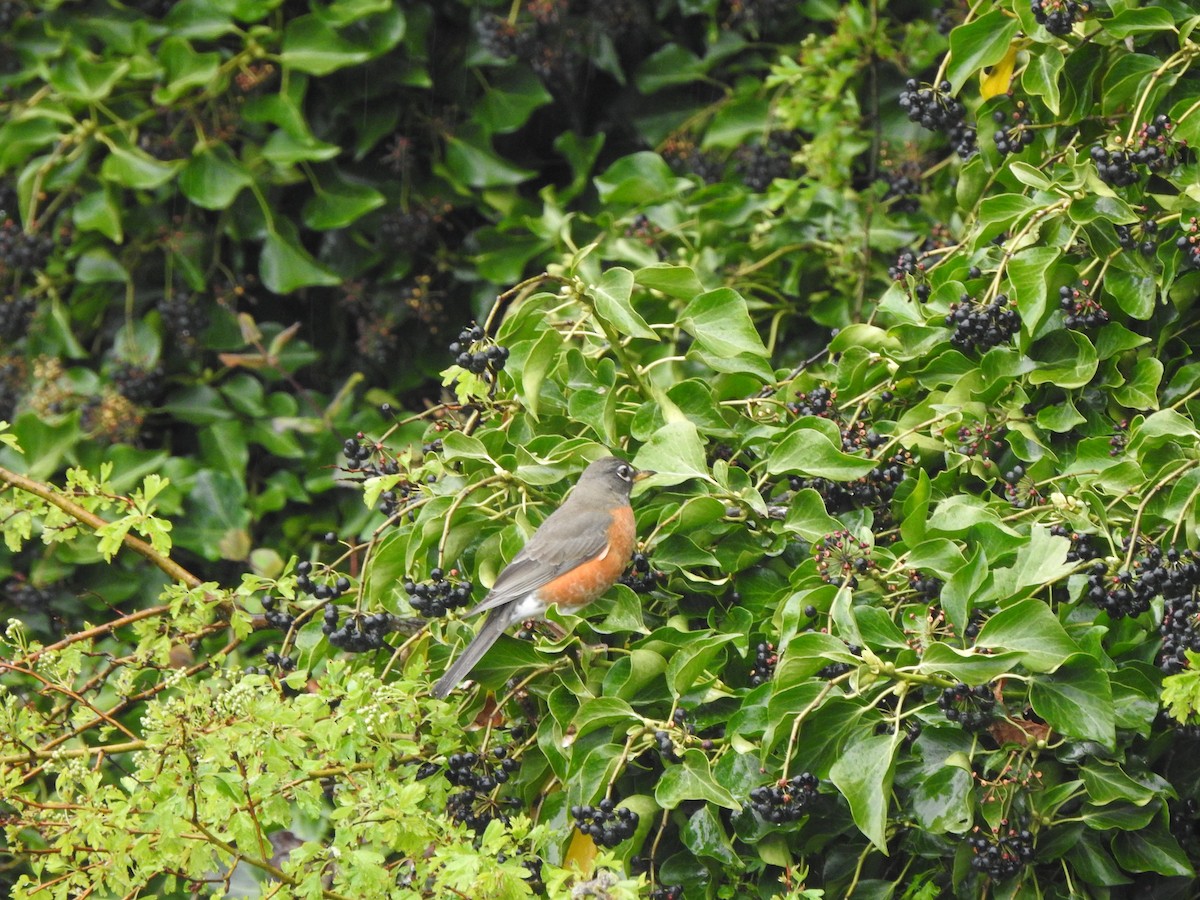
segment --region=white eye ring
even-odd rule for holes
[[[628,465],[622,464],[617,469],[617,475],[622,479],[628,481],[632,479],[632,470]]]

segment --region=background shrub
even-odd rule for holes
[[[1193,896],[1197,853],[1197,504],[1200,476],[1194,310],[1200,267],[1196,13],[1188,4],[1001,0],[973,4],[663,0],[400,3],[369,1],[14,2],[0,3],[0,404],[1,558],[0,813],[7,843],[0,878],[13,896],[515,897],[974,896]],[[504,637],[474,674],[483,687],[435,703],[427,688],[474,626],[460,619],[589,460],[607,448],[659,473],[635,499],[641,547],[622,583],[556,638]]]

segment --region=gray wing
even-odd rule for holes
[[[607,547],[612,514],[606,510],[589,512],[572,509],[568,512],[568,504],[564,504],[543,522],[529,541],[500,574],[488,595],[468,615],[492,609],[522,597],[553,580],[560,575],[600,555]],[[569,518],[571,525],[568,531],[562,523]]]

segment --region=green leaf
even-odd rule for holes
[[[929,645],[922,654],[920,668],[922,672],[943,674],[970,685],[985,684],[1011,671],[1023,661],[1023,656],[1019,651],[984,653],[956,649],[939,641]]]
[[[383,206],[386,201],[382,193],[370,185],[350,180],[340,172],[334,172],[316,187],[313,195],[305,205],[302,215],[305,224],[310,228],[321,231],[342,228],[358,220],[373,210]]]
[[[687,304],[677,320],[680,326],[695,338],[701,348],[718,356],[730,356],[749,355],[765,359],[768,353],[749,314],[745,299],[737,292],[727,287],[700,294]]]
[[[1005,15],[1000,9],[993,9],[972,22],[955,28],[950,35],[950,63],[945,74],[952,86],[952,93],[957,95],[969,78],[978,72],[999,62],[1003,59],[1019,27],[1018,19]]]
[[[1157,409],[1159,405],[1158,394],[1164,372],[1163,362],[1154,357],[1145,357],[1138,360],[1133,372],[1127,379],[1125,384],[1113,390],[1113,399],[1122,406],[1132,409]]]
[[[675,696],[681,696],[699,686],[703,686],[716,678],[716,673],[707,673],[707,678],[702,678],[706,673],[706,668],[724,646],[739,636],[732,634],[705,636],[693,635],[688,642],[678,649],[669,659],[666,672],[666,682]]]
[[[973,787],[971,773],[957,766],[946,765],[918,781],[911,794],[911,804],[916,820],[925,831],[935,834],[963,834],[969,829],[973,821],[971,799]]]
[[[287,294],[302,288],[312,286],[329,286],[339,284],[341,279],[335,274],[315,261],[299,243],[294,226],[281,219],[276,221],[274,231],[269,232],[264,242],[259,262],[259,270],[263,285],[273,292],[279,294]]]
[[[658,291],[676,299],[689,300],[706,291],[694,268],[687,266],[673,265],[664,263],[638,269],[634,274],[634,281],[643,288]]]
[[[1169,877],[1195,877],[1195,872],[1187,856],[1169,830],[1160,822],[1146,829],[1134,832],[1120,832],[1113,841],[1113,855],[1124,870],[1134,872],[1152,872]]]
[[[1134,319],[1148,320],[1153,312],[1157,293],[1157,286],[1154,274],[1149,272],[1138,272],[1113,266],[1104,279],[1103,286],[1112,296],[1123,311]]]
[[[641,207],[669,197],[673,199],[680,190],[690,186],[688,181],[675,177],[666,162],[657,154],[645,151],[621,157],[603,173],[594,179],[601,203],[611,207]]]
[[[1140,8],[1124,8],[1108,19],[1100,19],[1099,23],[1103,31],[1121,41],[1130,35],[1154,31],[1171,30],[1175,28],[1175,20],[1170,11],[1164,8],[1148,6]]]
[[[1054,730],[1068,737],[1083,740],[1092,740],[1106,747],[1115,748],[1115,724],[1112,701],[1112,691],[1107,674],[1093,657],[1080,652],[1070,657],[1051,675],[1035,679],[1030,687],[1030,700],[1034,710]]]
[[[139,149],[120,145],[113,145],[101,164],[100,175],[104,180],[126,187],[147,190],[159,187],[169,180],[181,167],[182,161],[162,162]]]
[[[536,420],[538,415],[541,387],[548,372],[562,351],[564,343],[560,334],[554,328],[546,328],[538,337],[529,348],[527,353],[518,358],[514,350],[514,358],[510,360],[510,370],[519,373],[522,399],[531,416]]]
[[[110,185],[102,185],[84,194],[72,210],[72,218],[79,231],[96,231],[116,243],[121,243],[123,239],[122,222],[120,208]]]
[[[290,20],[285,28],[280,59],[285,68],[316,75],[325,75],[342,68],[364,62],[370,58],[370,52],[342,37],[327,24],[314,14]]]
[[[993,569],[994,585],[993,594],[1006,598],[1017,596],[1029,587],[1039,588],[1054,583],[1072,572],[1076,566],[1066,560],[1070,544],[1067,538],[1053,535],[1045,526],[1035,525],[1030,528],[1029,541],[1018,548],[1016,560],[1010,569]]]
[[[588,286],[588,294],[592,299],[596,315],[604,322],[612,327],[621,335],[656,340],[657,336],[642,317],[634,310],[631,300],[634,277],[632,272],[622,267],[615,267],[605,271],[597,284]]]
[[[219,144],[204,148],[188,162],[180,173],[178,182],[181,192],[191,201],[202,208],[216,210],[229,208],[240,191],[252,183],[252,178],[249,172],[234,158],[226,145]]]
[[[1060,111],[1060,95],[1058,79],[1064,65],[1065,58],[1060,50],[1053,46],[1041,46],[1036,53],[1031,53],[1029,62],[1022,73],[1021,80],[1022,86],[1027,93],[1041,97],[1050,111],[1057,116]]]
[[[877,849],[887,855],[886,831],[887,813],[894,768],[896,743],[891,735],[868,735],[849,744],[843,754],[830,768],[830,779],[849,803],[855,824]]]
[[[659,777],[655,789],[654,795],[659,807],[665,810],[673,809],[687,801],[702,801],[738,812],[742,807],[727,790],[717,782],[710,768],[708,759],[701,750],[693,748],[684,751],[682,764],[668,766]]]
[[[650,479],[651,484],[667,485],[676,484],[691,478],[698,478],[711,482],[703,444],[695,425],[689,420],[683,419],[666,424],[652,434],[648,441],[640,448],[633,460],[633,465],[639,469],[651,470],[657,474]]]
[[[740,866],[740,860],[734,850],[720,817],[712,806],[706,804],[690,815],[680,833],[680,837],[684,845],[695,855],[713,859],[727,866]]]
[[[487,139],[475,136],[469,138],[460,135],[447,137],[443,167],[447,176],[457,183],[470,188],[481,189],[513,186],[529,179],[535,175],[534,171],[517,166],[495,153]]]
[[[876,468],[878,462],[844,453],[823,431],[807,428],[798,428],[790,433],[771,450],[766,469],[772,474],[793,474],[826,478],[839,481],[849,481],[865,476]]]
[[[1061,251],[1055,247],[1033,247],[1020,253],[1009,262],[1008,269],[1012,295],[1016,299],[1021,318],[1021,327],[1028,336],[1035,334],[1047,311],[1048,275],[1051,268],[1061,257]]]
[[[221,59],[220,54],[215,52],[198,53],[184,37],[173,36],[165,39],[159,47],[158,58],[166,73],[165,84],[155,89],[153,98],[157,104],[169,105],[192,89],[208,87],[218,75]]]
[[[129,71],[131,64],[127,61],[93,61],[71,51],[52,65],[48,65],[47,80],[61,95],[87,103],[94,103],[104,100]]]
[[[1079,652],[1079,647],[1068,635],[1054,615],[1042,601],[1032,598],[1019,601],[999,611],[982,626],[975,645],[1000,652],[1014,650],[1022,653],[1024,666],[1034,672],[1049,672],[1061,665],[1070,657]]]

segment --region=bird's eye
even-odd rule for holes
[[[628,481],[632,479],[632,471],[631,467],[625,464],[621,464],[616,471],[619,478]]]

